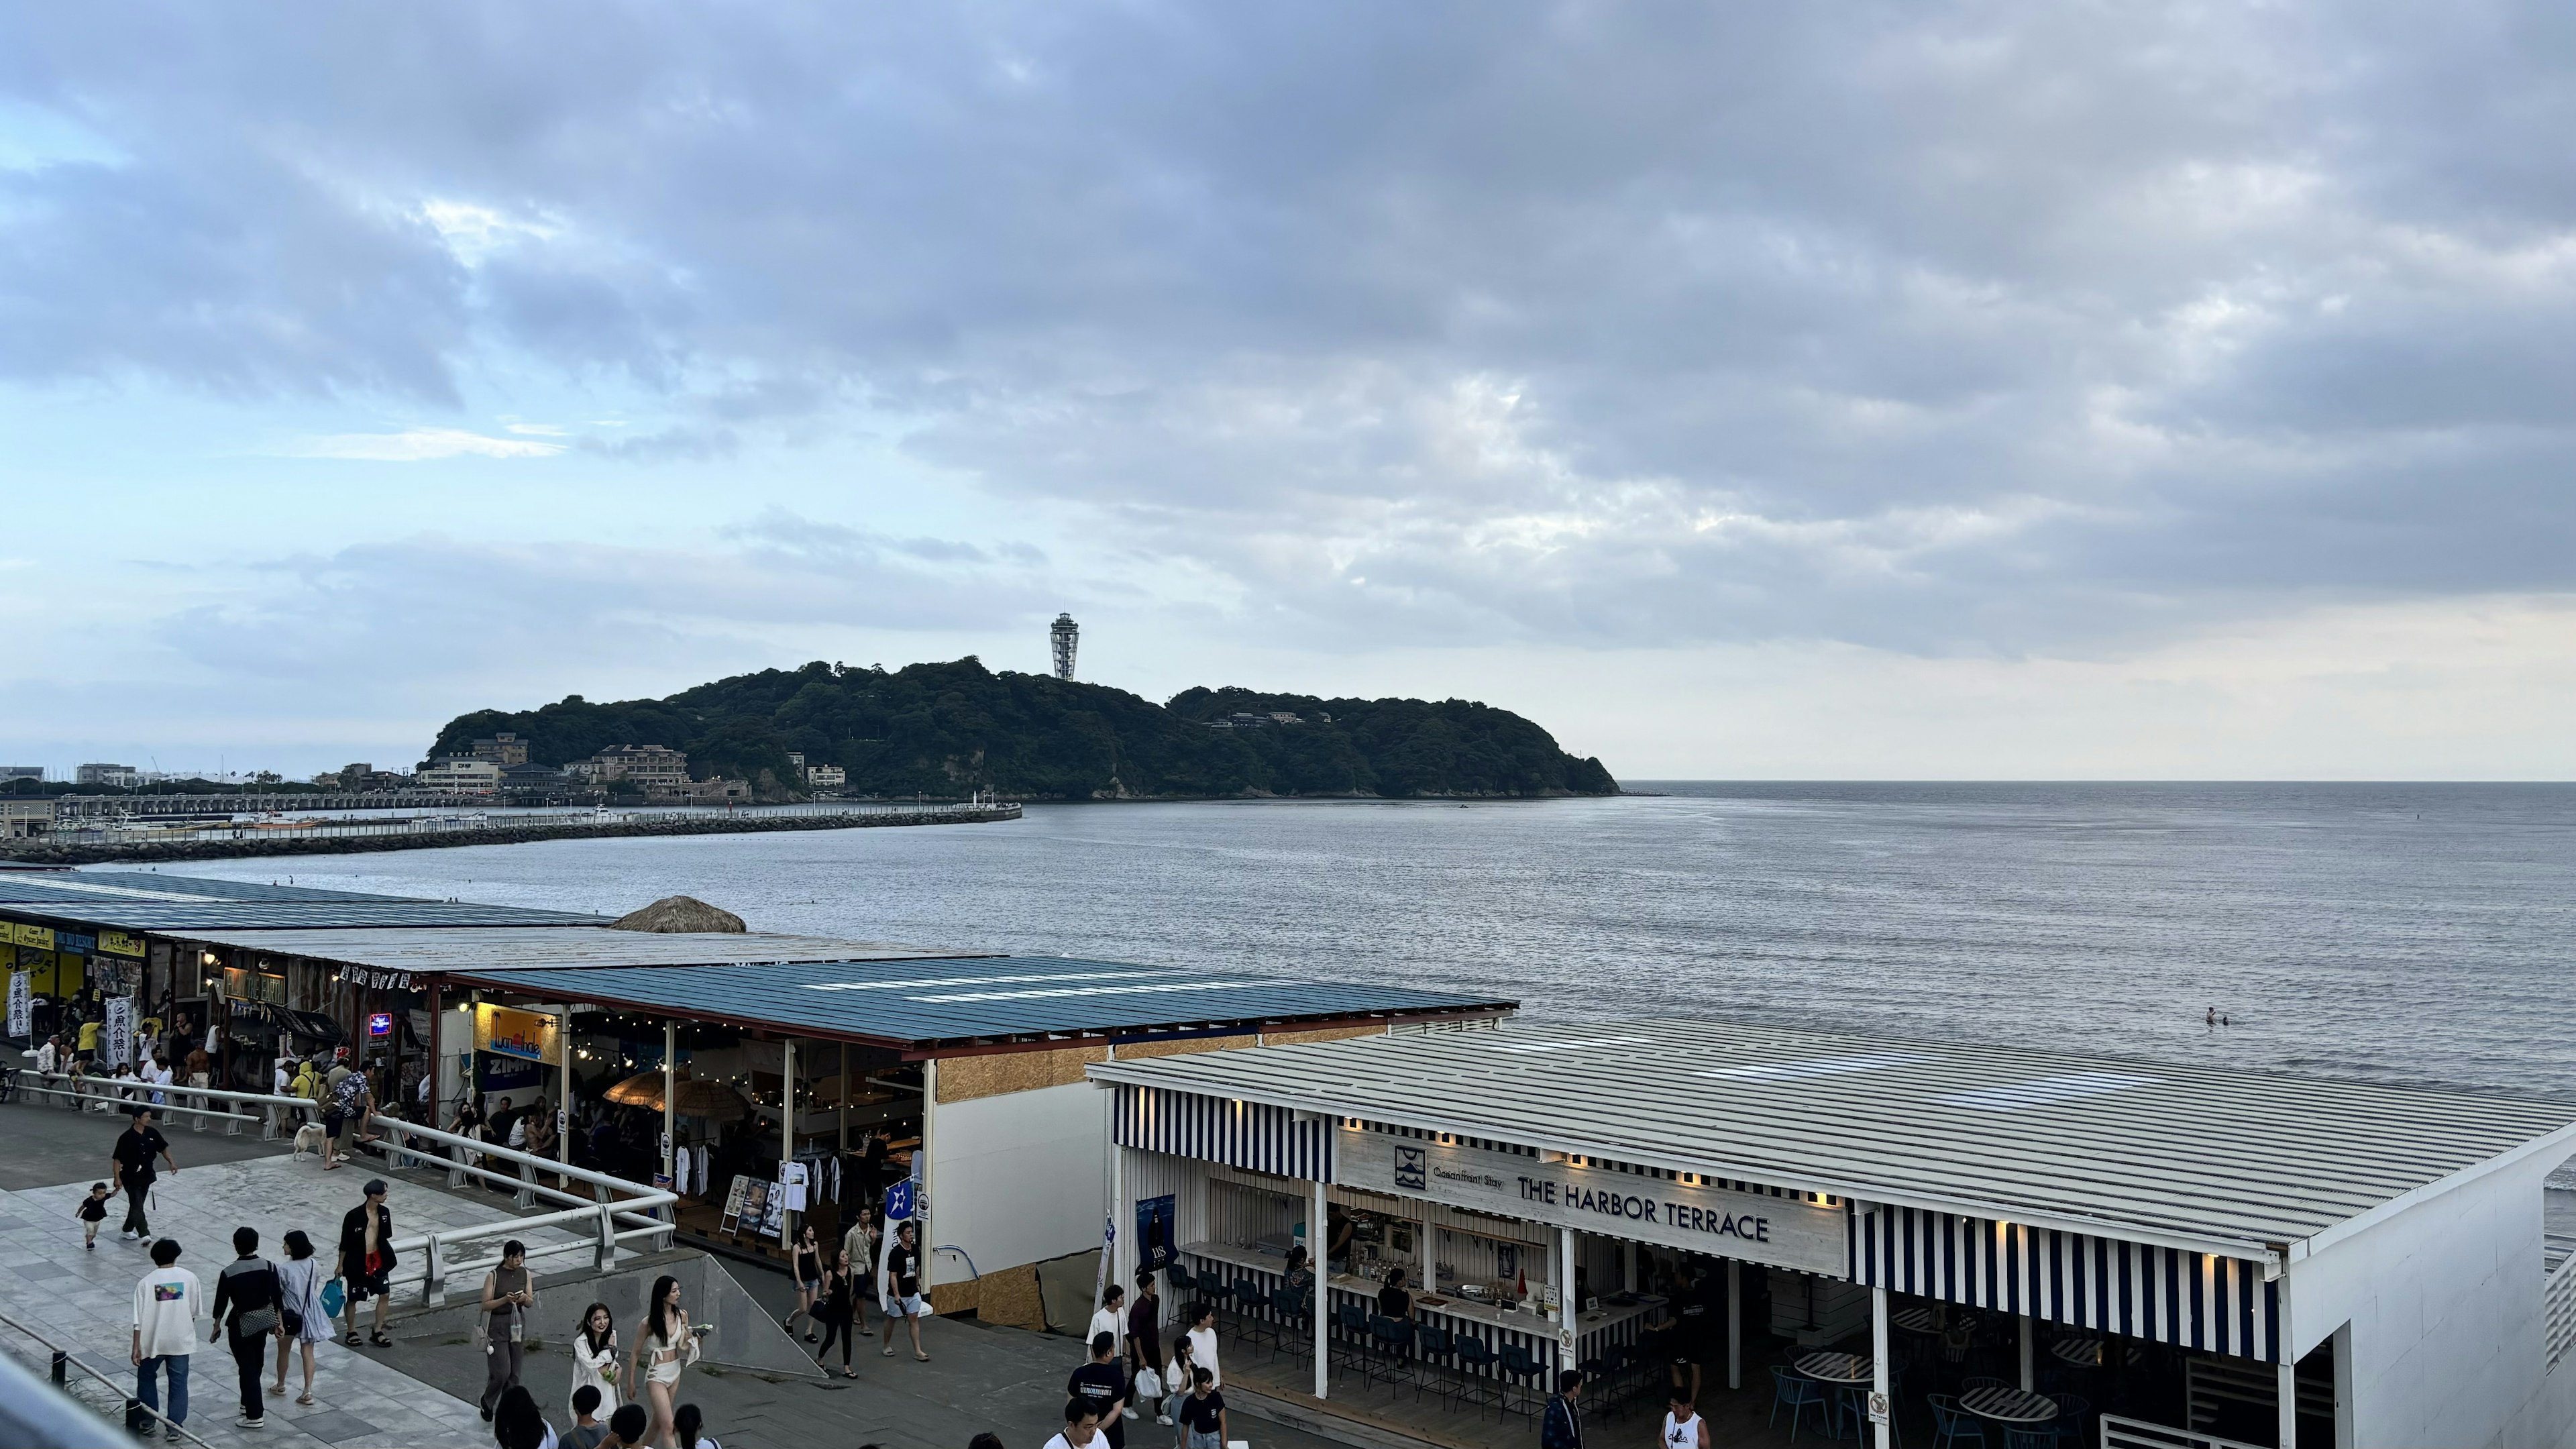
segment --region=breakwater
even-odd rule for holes
[[[921,825],[988,823],[1021,818],[1019,803],[1004,802],[805,813],[739,813],[625,817],[616,820],[521,818],[484,823],[370,822],[364,826],[322,826],[294,834],[243,827],[220,827],[182,839],[82,841],[51,838],[11,841],[0,847],[0,861],[23,864],[64,865],[161,862],[325,854],[591,839],[826,830]],[[398,824],[407,829],[372,828]]]

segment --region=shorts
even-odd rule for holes
[[[385,1296],[388,1292],[387,1271],[381,1269],[373,1274],[358,1272],[343,1272],[347,1301],[353,1303],[364,1301],[369,1298]]]
[[[333,1139],[339,1138],[342,1134],[345,1123],[344,1115],[335,1110],[324,1114],[323,1125],[326,1136]]]
[[[931,1310],[927,1300],[918,1294],[902,1295],[899,1301],[899,1312],[901,1316],[916,1318],[930,1316]]]
[[[801,1278],[797,1280],[797,1284],[800,1289],[808,1291],[819,1291],[822,1285],[822,1280],[819,1276],[811,1278]]]

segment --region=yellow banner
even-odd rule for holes
[[[561,1063],[558,1019],[552,1015],[511,1009],[487,1003],[477,1003],[475,1013],[475,1050],[554,1066]]]
[[[17,923],[13,928],[14,939],[18,945],[50,951],[54,948],[54,932],[49,928]]]
[[[101,953],[130,957],[140,958],[146,955],[145,945],[142,938],[117,932],[102,931],[97,936],[98,948]]]

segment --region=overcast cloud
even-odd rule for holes
[[[339,507],[289,512],[262,484],[227,484],[226,510],[303,544],[243,542],[252,565],[109,633],[129,647],[288,673],[415,646],[503,609],[557,628],[622,615],[773,647],[821,618],[941,643],[1075,608],[1319,653],[1516,641],[1551,650],[1854,649],[1931,661],[2129,658],[2316,610],[2554,597],[2575,588],[2576,12],[2560,5],[1081,5],[939,6],[13,7],[0,22],[0,385],[19,399],[188,399],[267,426],[266,454],[355,470],[479,469],[341,486]],[[493,529],[438,516],[450,487],[513,490],[563,510]],[[497,646],[525,665],[545,644],[502,629]],[[612,541],[560,520],[587,512],[628,530]]]

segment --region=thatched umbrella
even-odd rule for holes
[[[612,922],[609,928],[652,933],[746,933],[748,927],[740,917],[691,897],[674,896],[661,899]]]
[[[686,1078],[679,1080],[677,1114],[682,1116],[731,1118],[739,1115],[746,1101],[737,1090],[727,1083]],[[657,1070],[637,1074],[609,1089],[605,1098],[615,1104],[641,1107],[657,1112],[663,1110],[663,1074]]]

